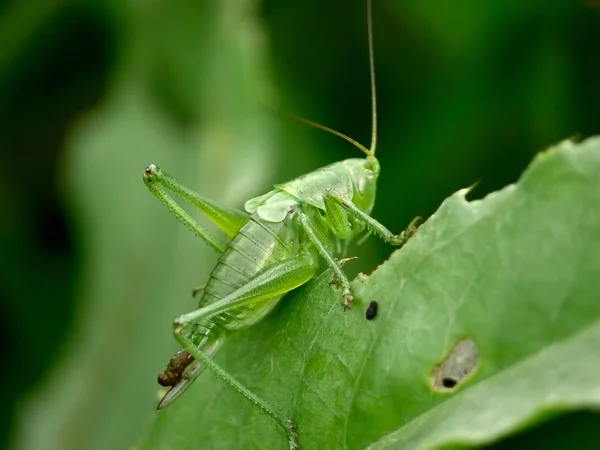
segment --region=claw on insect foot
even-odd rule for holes
[[[357,259],[359,258],[355,256],[353,257],[343,258],[337,261],[340,266],[343,266],[346,262]]]
[[[342,303],[342,304],[344,311],[348,310],[353,301],[353,296],[351,295],[344,295],[344,299]]]
[[[412,220],[407,228],[402,234],[405,241],[412,237],[416,232],[417,228],[422,224],[424,220],[421,216],[417,216]]]

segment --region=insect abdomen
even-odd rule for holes
[[[290,231],[289,226],[286,222],[272,223],[263,220],[255,213],[229,243],[226,250],[221,256],[209,279],[200,302],[199,307],[205,306],[223,298],[244,285],[261,271],[275,263],[289,258],[293,255],[297,240]],[[270,300],[238,308],[220,317],[212,318],[216,323],[230,330],[244,328],[253,324],[259,320],[271,310],[281,297],[281,295]]]

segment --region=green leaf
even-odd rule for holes
[[[518,182],[481,200],[465,200],[466,189],[449,197],[409,242],[369,277],[360,276],[353,284],[359,298],[350,312],[342,312],[339,296],[328,286],[329,272],[287,297],[273,313],[251,329],[232,335],[216,359],[226,370],[297,423],[302,448],[397,448],[426,449],[490,443],[535,423],[572,410],[600,408],[600,300],[600,207],[600,138],[592,138],[580,144],[563,143],[537,156]],[[144,450],[164,448],[286,448],[285,435],[272,421],[208,372],[175,405],[157,414],[155,424],[140,448]],[[364,311],[371,299],[379,303],[379,315],[372,321],[365,320]],[[455,380],[456,386],[445,388],[440,381],[445,377]]]

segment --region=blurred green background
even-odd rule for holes
[[[343,158],[360,156],[357,150],[333,136],[270,116],[262,104],[301,115],[339,130],[368,145],[370,138],[370,104],[365,4],[363,0],[319,2],[315,0],[139,1],[29,0],[0,3],[0,329],[3,386],[2,445],[16,449],[126,449],[138,442],[152,422],[157,395],[155,378],[175,348],[169,327],[174,316],[194,308],[191,288],[205,281],[216,256],[186,230],[148,193],[141,180],[144,167],[153,161],[204,195],[241,207],[244,200],[267,191],[269,186]],[[379,157],[382,167],[375,217],[396,232],[404,228],[414,215],[430,215],[447,195],[478,181],[475,198],[515,181],[536,152],[566,137],[600,133],[600,5],[593,1],[496,1],[438,2],[375,0],[373,6],[379,116]],[[348,265],[352,271],[372,271],[393,250],[373,239],[358,249],[359,260]]]

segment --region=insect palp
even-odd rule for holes
[[[367,307],[365,315],[367,320],[372,320],[377,315],[378,309],[378,303],[375,301],[371,301]]]

